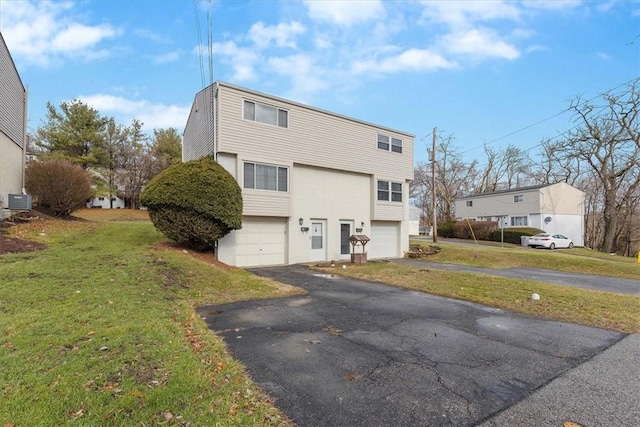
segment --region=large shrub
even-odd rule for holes
[[[221,166],[212,159],[204,158],[199,160],[176,164],[166,169],[149,182],[141,196],[141,203],[149,210],[150,218],[156,228],[169,238],[184,246],[201,251],[213,248],[216,241],[223,237],[232,230],[241,228],[242,218],[242,199],[241,190],[234,178]]]
[[[453,226],[453,237],[464,239],[473,239],[474,237],[478,240],[490,240],[491,233],[498,228],[496,221],[468,221],[464,220],[462,221],[457,221]]]
[[[63,159],[53,159],[55,160],[37,161],[31,162],[26,170],[26,177],[25,188],[32,196],[36,205],[48,210],[53,216],[65,216],[70,214],[74,211],[86,206],[86,201],[92,196],[91,177],[82,167]]]
[[[439,236],[443,238],[453,238],[454,236],[453,227],[455,223],[455,221],[448,221],[438,225],[437,230],[438,236]]]
[[[536,234],[544,232],[544,231],[536,228],[524,227],[519,227],[517,228],[504,228],[504,230],[497,229],[492,232],[489,240],[500,242],[502,237],[504,243],[521,244],[521,236],[532,236]]]

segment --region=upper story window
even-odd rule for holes
[[[524,195],[514,195],[514,203],[519,203],[524,202]]]
[[[288,128],[288,111],[264,104],[245,100],[243,104],[243,119],[268,124],[284,128]]]
[[[398,153],[402,153],[402,140],[400,139],[381,134],[377,134],[377,148],[382,150],[395,152]]]
[[[383,201],[402,202],[402,183],[398,183],[389,181],[378,180],[377,197],[377,201]]]
[[[471,207],[473,206],[473,202],[472,200],[468,200],[467,202],[466,200],[466,207]]]
[[[252,189],[287,192],[288,190],[288,168],[286,167],[249,162],[244,162],[244,188]]]

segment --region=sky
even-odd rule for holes
[[[414,162],[425,162],[434,126],[442,137],[452,136],[455,148],[468,160],[484,158],[483,145],[498,150],[513,144],[535,157],[542,139],[559,138],[577,124],[567,107],[578,96],[588,100],[640,77],[640,3],[633,1],[457,1],[379,0],[341,1],[319,0],[98,0],[64,1],[0,0],[0,30],[9,48],[24,85],[28,88],[28,132],[33,132],[46,121],[46,105],[79,99],[124,125],[139,118],[150,135],[154,128],[174,127],[183,131],[196,92],[218,80],[285,98],[415,135]]]

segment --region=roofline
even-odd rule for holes
[[[499,194],[504,194],[522,192],[532,191],[541,189],[545,188],[559,184],[565,184],[582,192],[583,191],[565,182],[559,182],[551,184],[545,184],[523,187],[516,188],[505,190],[500,190],[489,192],[482,193],[478,193],[456,199],[457,200],[463,200],[467,199],[483,197],[487,197]]]
[[[311,110],[343,119],[374,127],[391,132],[409,137],[413,139],[415,135],[410,133],[358,119],[305,104],[262,92],[250,89],[244,87],[221,81],[217,81],[199,92],[198,94],[213,88],[215,88],[216,93],[219,87],[226,87],[258,96],[269,98],[274,100],[280,102]]]
[[[18,78],[22,87],[24,93],[26,93],[26,88],[23,82],[19,72],[15,64],[15,62],[3,36],[2,35],[1,30],[0,32],[0,40],[5,47],[8,53],[9,58],[12,64]]]

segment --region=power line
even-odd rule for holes
[[[569,107],[555,114],[531,124],[525,126],[519,129],[494,139],[479,146],[474,147],[461,152],[458,154],[465,154],[494,143],[509,137],[533,127],[557,117],[573,109]],[[640,77],[636,77],[626,82],[622,83],[617,86],[599,94],[585,101],[587,103],[599,98],[604,95],[612,92],[624,86],[626,86],[633,82],[638,81]],[[567,131],[562,132],[546,140],[553,140],[580,126],[578,124]],[[541,146],[543,143],[539,143],[523,151],[527,152],[534,148]]]
[[[198,41],[198,52],[201,77],[202,88],[206,87],[205,86],[205,79],[203,58],[202,45],[202,41],[200,25],[199,13],[197,4],[197,0],[193,0],[194,9],[196,24],[197,35]]]

